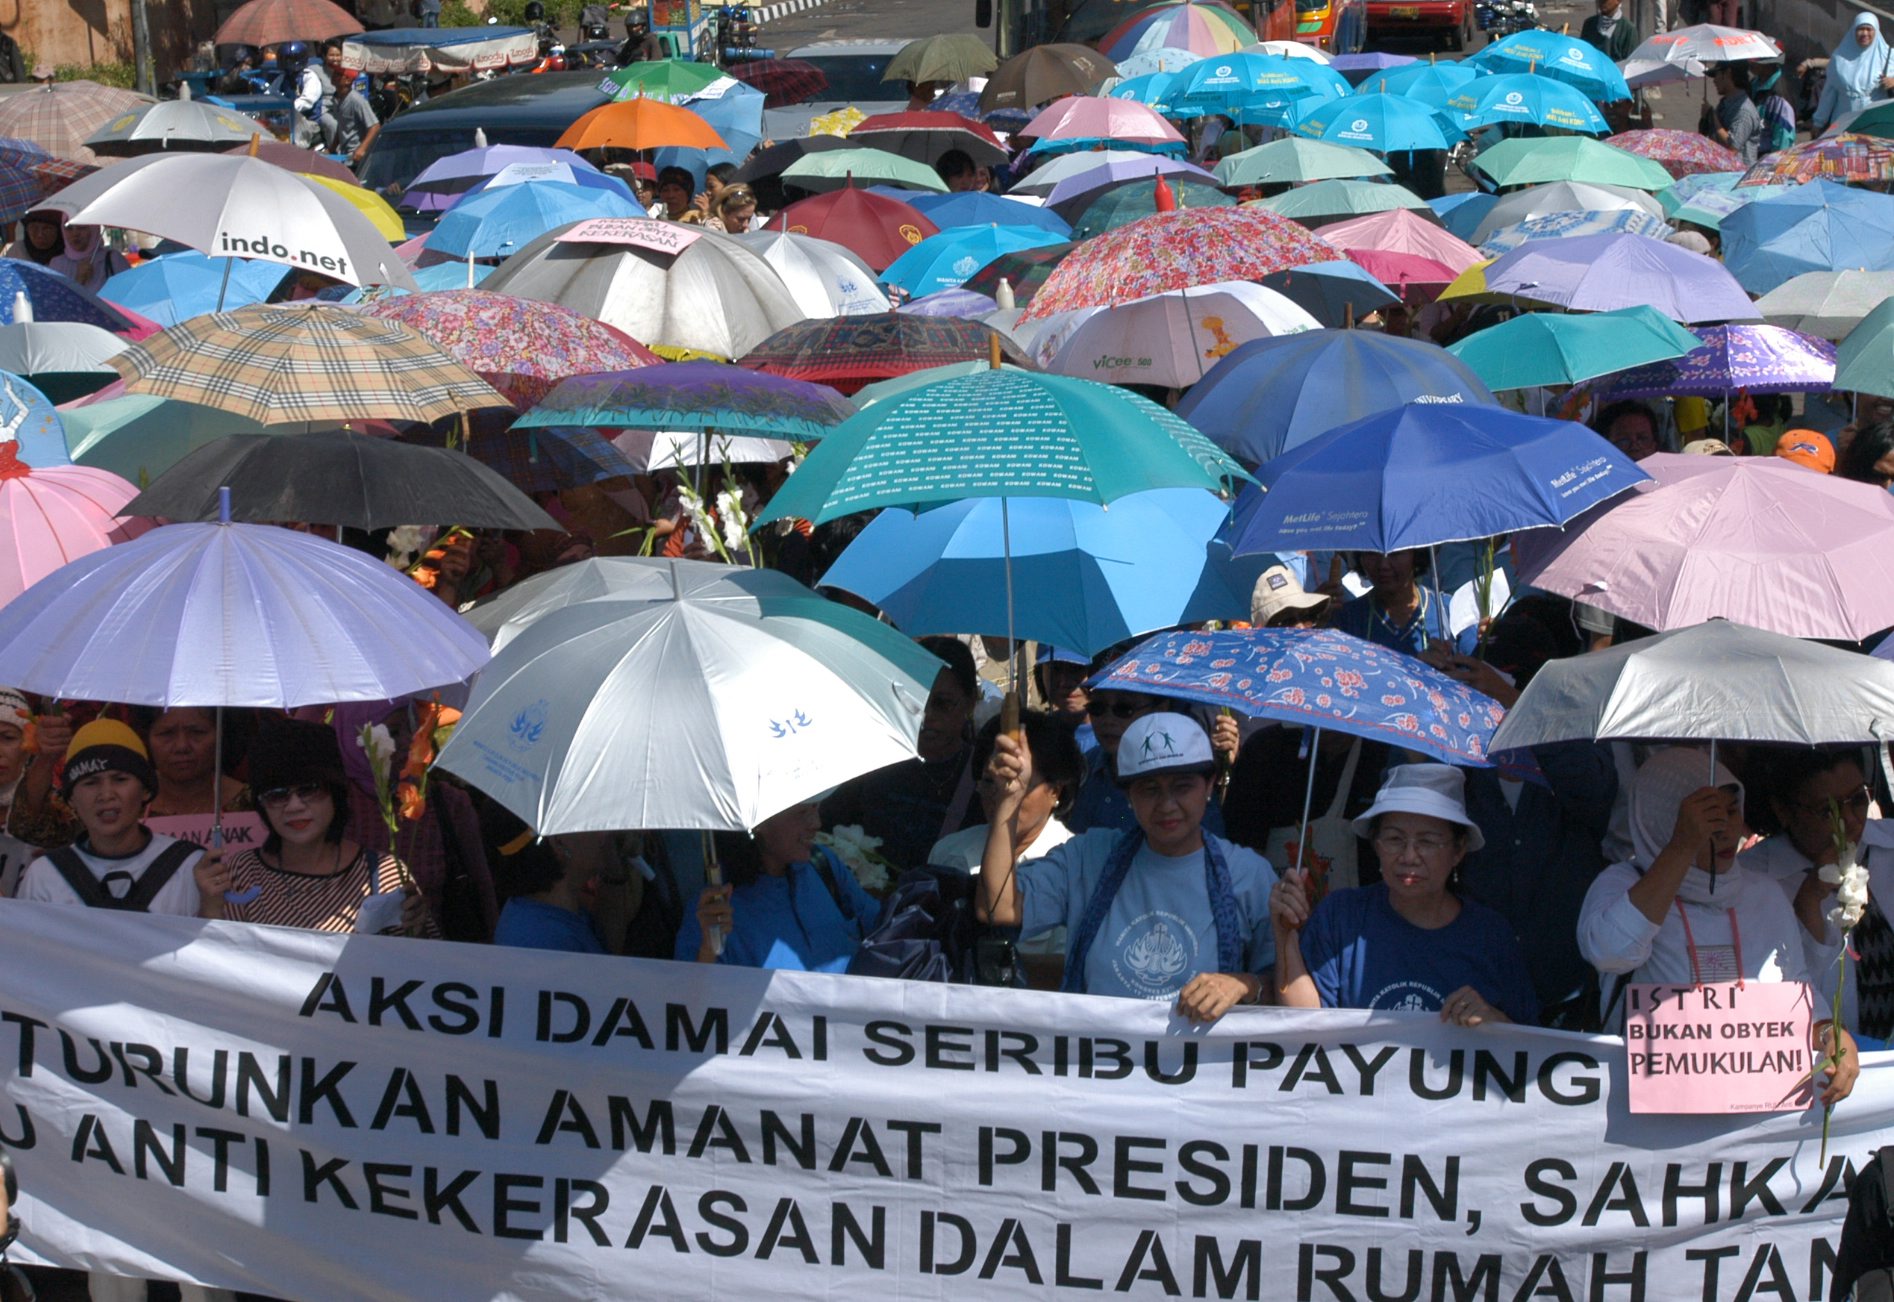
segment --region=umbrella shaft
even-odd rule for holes
[[[1321,732],[1320,726],[1311,728],[1308,740],[1309,751],[1308,770],[1305,788],[1305,798],[1297,833],[1294,869],[1299,872],[1303,865],[1310,820]]]

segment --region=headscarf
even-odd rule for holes
[[[1888,73],[1892,51],[1882,36],[1877,16],[1865,11],[1856,15],[1840,42],[1831,54],[1827,75],[1849,99],[1851,108],[1866,103],[1876,92],[1880,79]],[[1874,40],[1865,49],[1856,42],[1855,33],[1860,26],[1868,26],[1874,30]]]
[[[1641,870],[1649,870],[1671,840],[1681,804],[1689,795],[1707,785],[1736,788],[1739,810],[1742,804],[1742,785],[1728,769],[1717,763],[1713,779],[1708,779],[1708,757],[1705,751],[1687,747],[1671,747],[1655,753],[1638,769],[1631,787],[1629,814],[1634,863]],[[1694,866],[1689,870],[1679,895],[1693,904],[1734,900],[1733,882],[1717,883],[1714,875]]]
[[[42,209],[29,212],[23,219],[19,238],[10,256],[31,260],[42,266],[47,265],[67,251],[61,228],[63,224],[62,215],[55,211]],[[57,237],[50,249],[40,250],[34,245],[24,225],[37,219],[44,221],[49,219],[54,226]]]

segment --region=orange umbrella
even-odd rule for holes
[[[556,147],[578,150],[611,147],[633,150],[646,150],[669,146],[708,149],[728,149],[727,143],[705,119],[688,109],[642,96],[597,107],[577,119],[555,142]]]

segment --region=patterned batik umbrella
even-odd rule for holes
[[[730,76],[764,93],[766,109],[782,108],[815,98],[829,86],[827,77],[818,66],[803,60],[789,59],[766,59],[733,64],[728,70]]]
[[[385,299],[364,308],[363,315],[401,323],[434,341],[449,356],[477,374],[522,410],[533,407],[565,378],[601,371],[621,371],[658,364],[663,360],[619,329],[559,305],[479,290],[454,289]]]
[[[155,102],[152,98],[85,80],[51,83],[0,99],[0,137],[23,140],[38,146],[55,159],[92,165],[101,161],[83,142],[98,130],[126,112],[135,112]]]
[[[1801,184],[1818,179],[1826,179],[1843,184],[1878,184],[1894,180],[1894,142],[1867,135],[1845,133],[1802,143],[1763,158],[1748,169],[1738,183],[1739,187],[1775,184]]]
[[[1063,259],[1078,247],[1077,242],[1064,242],[1030,249],[1017,250],[1002,254],[963,283],[963,288],[996,297],[1002,280],[1011,288],[1017,306],[1024,307]]]
[[[1837,347],[1825,340],[1783,327],[1764,324],[1703,326],[1691,330],[1703,343],[1683,356],[1622,372],[1606,382],[1602,390],[1607,399],[1636,396],[1689,395],[1716,397],[1743,390],[1753,393],[1824,391],[1834,384]]]
[[[866,384],[956,362],[987,361],[996,332],[983,323],[957,318],[886,313],[806,322],[780,330],[739,361],[740,365],[772,374],[825,384],[850,395]],[[1030,369],[1031,363],[1006,336],[998,334],[1004,359]]]
[[[1265,209],[1238,207],[1159,213],[1092,239],[1063,260],[1025,309],[1022,319],[1036,319],[1058,311],[1126,302],[1168,290],[1221,281],[1254,280],[1277,271],[1336,258],[1337,249],[1298,224]]]
[[[393,418],[427,422],[479,408],[509,405],[504,397],[424,335],[403,324],[328,305],[259,305],[228,312],[203,315],[152,337],[111,359],[130,392],[184,400],[248,416],[260,424]]]
[[[830,387],[716,362],[680,362],[656,368],[579,376],[560,382],[535,409],[516,422],[513,429],[553,426],[727,431],[816,440],[854,413],[855,407]]]
[[[1735,152],[1701,134],[1673,129],[1629,130],[1609,137],[1605,143],[1659,163],[1674,177],[1679,179],[1692,175],[1740,170],[1743,162]]]

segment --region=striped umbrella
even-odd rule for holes
[[[1235,10],[1214,0],[1182,0],[1178,3],[1159,4],[1143,10],[1114,28],[1096,43],[1113,61],[1125,58],[1144,50],[1165,47],[1187,49],[1201,57],[1238,52],[1256,40],[1255,29]]]

